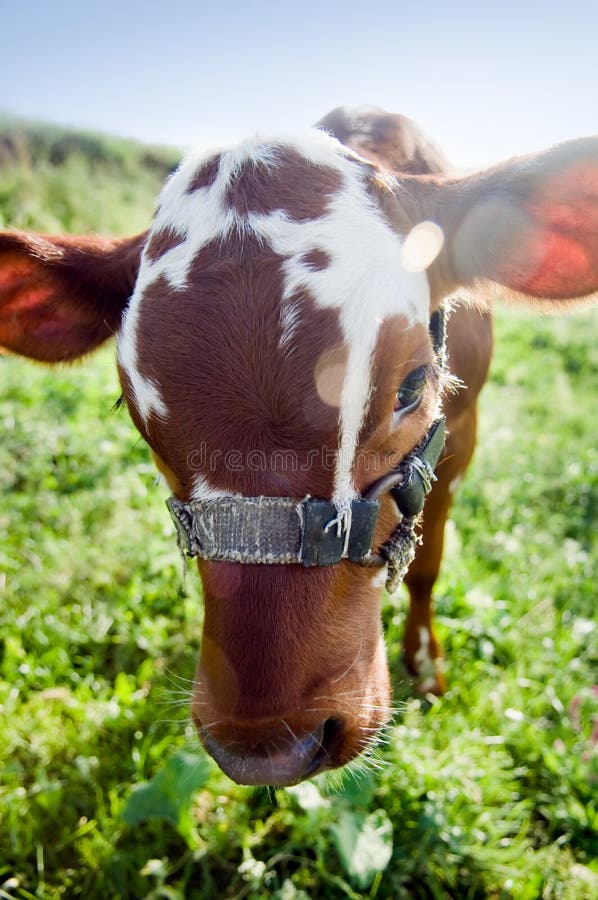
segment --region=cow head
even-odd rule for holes
[[[117,332],[119,372],[130,413],[178,501],[220,500],[230,495],[329,499],[342,512],[416,446],[439,411],[442,381],[428,328],[431,312],[457,287],[490,280],[507,287],[513,296],[544,298],[556,305],[598,290],[598,139],[584,139],[462,179],[388,175],[319,130],[297,139],[251,140],[222,153],[189,156],[166,184],[150,232],[124,241],[36,236],[13,232],[0,235],[0,346],[48,362],[74,359]],[[199,561],[205,601],[204,630],[191,713],[205,747],[233,779],[247,784],[288,784],[351,760],[370,743],[388,716],[389,682],[379,615],[379,585],[374,571],[345,560],[322,568]],[[383,496],[372,545],[379,547],[395,528],[399,517],[391,496]]]

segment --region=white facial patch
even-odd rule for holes
[[[152,413],[163,419],[167,418],[167,408],[163,401],[158,388],[152,379],[142,375],[137,366],[137,353],[134,338],[136,330],[138,314],[138,306],[134,307],[131,305],[125,317],[118,344],[118,358],[121,366],[127,374],[136,407],[146,425]],[[128,339],[124,337],[125,333],[125,325]]]
[[[290,221],[281,210],[264,217],[250,216],[252,226],[278,254],[284,256],[285,300],[307,287],[319,306],[339,309],[342,332],[348,348],[347,370],[340,405],[341,438],[335,476],[333,500],[339,509],[346,509],[355,495],[352,472],[359,431],[367,408],[371,387],[371,363],[381,323],[388,317],[401,313],[410,324],[427,323],[429,318],[429,285],[425,272],[407,272],[401,261],[402,239],[386,222],[368,191],[362,170],[336,141],[331,140],[337,156],[337,167],[343,176],[343,186],[330,200],[326,214],[320,218],[302,222]],[[323,250],[331,260],[329,266],[314,270],[304,260],[312,250]]]
[[[280,156],[280,146],[291,146],[315,166],[330,164],[330,138],[322,132],[315,130],[302,139],[285,139],[266,142],[257,136],[224,153],[191,152],[166,183],[160,195],[158,209],[148,236],[134,291],[124,318],[118,341],[119,362],[129,378],[136,406],[146,424],[152,412],[165,419],[167,411],[155,382],[139,373],[137,358],[137,326],[140,307],[146,289],[162,275],[173,289],[184,289],[187,285],[188,272],[197,253],[214,239],[224,237],[236,228],[241,232],[252,230],[252,224],[226,203],[227,192],[235,176],[246,163],[275,167]],[[182,239],[155,259],[151,259],[147,251],[153,236],[165,230]],[[211,184],[197,190],[189,190],[199,170],[217,156],[220,157],[217,176]]]
[[[339,510],[346,510],[355,494],[352,471],[359,431],[366,413],[371,390],[371,365],[381,323],[388,317],[402,314],[409,326],[419,322],[427,325],[429,317],[429,285],[424,271],[407,271],[401,256],[404,240],[389,226],[368,189],[365,170],[357,161],[358,157],[325,132],[313,128],[302,137],[267,139],[256,137],[220,154],[218,168],[206,186],[189,191],[199,170],[216,155],[190,154],[164,187],[149,238],[165,230],[181,239],[155,259],[150,259],[146,248],[119,342],[119,359],[131,382],[140,413],[145,419],[152,413],[167,415],[157,387],[138,373],[136,341],[138,315],[145,290],[162,275],[174,290],[185,289],[192,262],[203,246],[234,231],[252,235],[283,258],[284,292],[281,309],[282,349],[289,353],[302,314],[296,299],[306,289],[320,307],[339,310],[341,328],[348,351],[345,379],[340,398],[340,445],[336,464],[333,499]],[[274,168],[283,160],[285,147],[317,166],[324,166],[340,174],[340,188],[328,198],[325,215],[311,219],[292,219],[282,208],[268,213],[239,213],[226,198],[237,173],[249,163]],[[319,267],[309,266],[309,253],[325,253],[329,264]],[[198,481],[196,496],[212,488]]]
[[[191,495],[191,501],[199,501],[214,500],[226,496],[230,496],[229,492],[223,491],[212,487],[206,479],[200,475],[196,475],[194,479],[194,486]]]

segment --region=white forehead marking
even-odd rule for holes
[[[217,156],[191,153],[165,185],[149,237],[168,228],[183,240],[152,261],[144,251],[136,287],[123,326],[119,343],[119,358],[131,381],[140,412],[146,418],[152,411],[167,415],[156,385],[143,378],[137,370],[136,332],[140,302],[147,287],[162,275],[175,290],[185,288],[191,264],[201,247],[234,231],[251,234],[285,258],[283,268],[285,288],[281,313],[283,350],[290,352],[301,311],[292,297],[306,288],[320,307],[339,309],[341,329],[348,348],[347,372],[340,402],[340,444],[335,474],[333,498],[339,508],[346,508],[355,493],[351,472],[360,430],[371,392],[371,362],[382,320],[393,315],[402,314],[409,325],[429,319],[429,288],[425,272],[407,272],[400,259],[404,240],[388,225],[367,188],[364,171],[355,161],[357,157],[324,131],[313,129],[300,137],[267,139],[255,137],[219,155],[218,171],[210,184],[193,191],[188,190],[201,167]],[[282,209],[266,214],[241,214],[227,202],[227,192],[237,173],[248,163],[274,167],[283,160],[286,146],[316,166],[325,166],[341,174],[340,189],[329,197],[326,214],[316,219],[293,221]],[[304,257],[314,250],[326,252],[330,264],[320,269],[308,266]],[[214,489],[198,478],[196,499]]]
[[[191,494],[191,501],[198,501],[213,500],[226,496],[232,496],[229,492],[214,488],[208,482],[202,475],[196,475],[194,478],[194,485]]]
[[[173,289],[182,289],[186,286],[189,269],[198,251],[213,240],[225,236],[235,228],[260,233],[255,216],[242,217],[226,203],[227,190],[242,166],[249,162],[274,167],[281,156],[280,146],[290,146],[315,166],[324,165],[338,167],[340,144],[331,152],[331,137],[315,129],[298,138],[283,138],[266,142],[257,136],[224,153],[191,152],[166,182],[159,199],[159,207],[150,230],[146,250],[153,235],[165,229],[178,234],[183,240],[152,261],[144,250],[134,292],[122,324],[118,345],[119,360],[130,381],[137,408],[146,423],[153,412],[165,419],[167,411],[156,384],[139,372],[137,361],[137,328],[140,305],[146,288],[163,275]],[[217,177],[208,187],[189,192],[190,187],[200,168],[218,155],[220,159]]]
[[[346,376],[340,404],[341,439],[335,474],[333,499],[339,508],[346,508],[355,494],[352,471],[359,432],[368,403],[371,387],[371,362],[381,323],[387,317],[401,313],[410,325],[416,322],[427,323],[429,318],[429,284],[424,272],[408,272],[403,266],[401,256],[403,240],[386,222],[368,191],[360,168],[343,154],[343,186],[330,200],[326,215],[317,219],[299,222],[289,220],[282,211],[251,219],[275,252],[284,256],[285,300],[306,287],[320,306],[339,309],[342,332],[349,351]],[[305,263],[305,254],[317,249],[326,251],[331,263],[322,269],[314,269]]]

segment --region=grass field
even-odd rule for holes
[[[498,311],[493,375],[483,394],[480,445],[449,522],[447,549],[437,595],[440,630],[447,656],[448,694],[432,702],[415,698],[400,666],[399,647],[405,612],[404,594],[382,604],[399,711],[371,765],[333,783],[323,780],[282,791],[234,786],[202,753],[188,718],[187,698],[197,656],[202,614],[200,588],[191,570],[185,581],[164,499],[146,450],[123,410],[111,411],[119,392],[111,346],[79,365],[55,370],[0,356],[0,898],[364,898],[497,898],[593,900],[598,896],[598,627],[596,620],[598,485],[598,317],[595,311],[558,319],[502,310]],[[161,173],[144,162],[144,149],[128,146],[126,163],[118,160],[118,142],[92,156],[82,148],[52,158],[54,133],[39,152],[14,154],[0,162],[0,221],[7,225],[125,232],[147,225]]]

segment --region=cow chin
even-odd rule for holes
[[[311,621],[305,610],[302,623],[293,620],[293,627],[282,635],[276,615],[256,633],[254,621],[237,616],[234,629],[224,607],[206,592],[206,612],[201,655],[195,681],[191,710],[194,723],[205,749],[231,779],[240,784],[285,786],[295,784],[320,772],[344,766],[371,746],[389,714],[390,689],[387,663],[376,599],[370,596],[367,620],[356,627],[352,602],[348,621]],[[363,616],[362,602],[354,602]],[[363,590],[357,592],[361,601],[365,599]]]

